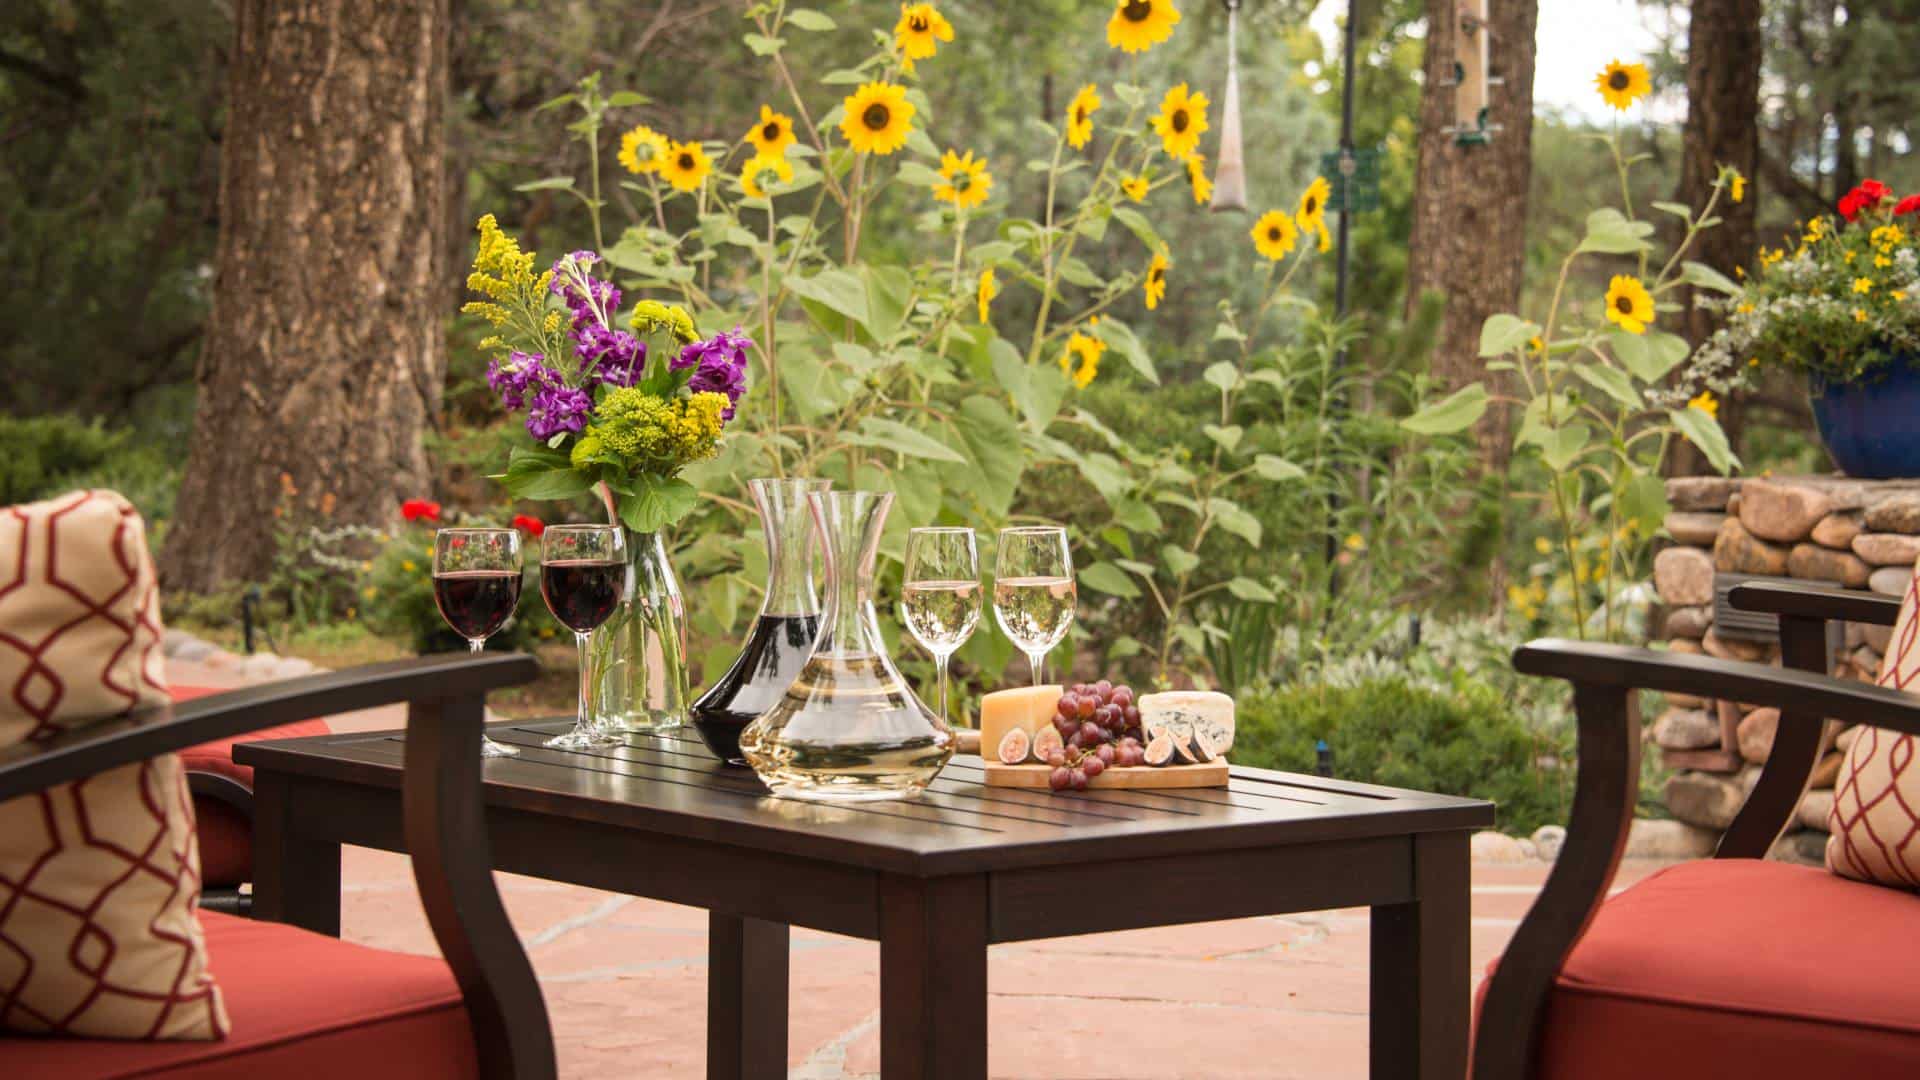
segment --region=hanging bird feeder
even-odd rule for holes
[[[1498,81],[1489,77],[1490,57],[1487,21],[1488,0],[1461,0],[1455,11],[1454,48],[1455,121],[1450,130],[1457,145],[1486,145],[1498,127],[1489,123],[1489,86]]]
[[[1247,207],[1241,116],[1237,68],[1237,13],[1241,0],[1222,0],[1228,12],[1228,66],[1214,189],[1210,207],[1211,211],[1244,211]]]

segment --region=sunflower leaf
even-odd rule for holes
[[[784,38],[770,37],[756,33],[748,33],[743,36],[742,40],[753,53],[758,56],[770,56],[778,54],[785,43]]]
[[[816,10],[803,8],[790,10],[785,18],[787,22],[801,29],[816,32],[825,32],[835,30],[837,25],[833,19],[825,14]]]

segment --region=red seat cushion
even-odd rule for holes
[[[450,970],[441,959],[380,951],[286,926],[202,911],[200,915],[215,977],[221,986],[231,1020],[231,1035],[219,1042],[143,1042],[23,1037],[0,1037],[0,1071],[11,1077],[102,1078],[191,1076],[198,1080],[256,1080],[260,1077],[346,1076],[358,1080],[424,1077],[475,1077],[477,1070],[468,1015]]]
[[[204,884],[209,887],[232,887],[251,880],[251,822],[234,809],[213,799],[198,796],[194,799]],[[179,752],[188,772],[211,773],[227,777],[251,789],[253,782],[253,769],[233,762],[232,751],[234,744],[259,740],[303,737],[331,733],[324,719],[309,719],[207,743]],[[169,691],[176,702],[221,693],[223,688],[172,686]]]
[[[1605,903],[1563,968],[1546,1017],[1537,1075],[1554,1080],[1817,1076],[1920,1077],[1920,895],[1842,879],[1823,870],[1755,860],[1710,860],[1683,864],[1656,873]]]

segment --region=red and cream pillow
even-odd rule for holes
[[[0,1029],[87,1037],[203,1040],[225,1037],[229,1023],[217,988],[208,972],[204,939],[195,913],[201,882],[190,793],[179,758],[171,754],[0,804]],[[0,510],[0,750],[140,708],[166,703],[156,576],[138,512],[118,494],[94,490]]]
[[[1863,725],[1859,728],[1842,761],[1828,822],[1830,835],[1826,851],[1826,865],[1833,873],[1862,881],[1911,889],[1920,888],[1920,752],[1920,741],[1913,736]],[[1910,581],[1876,681],[1879,685],[1920,692],[1920,571],[1916,565],[1916,577]]]

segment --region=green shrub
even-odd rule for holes
[[[79,488],[104,488],[122,493],[141,511],[149,526],[150,540],[157,545],[160,528],[171,516],[180,478],[178,462],[126,429],[108,429],[99,422],[57,415],[25,418],[0,417],[0,505],[11,505],[48,498]]]
[[[1339,778],[1491,800],[1499,805],[1499,828],[1521,834],[1548,823],[1564,823],[1570,807],[1573,774],[1543,763],[1565,759],[1561,747],[1529,726],[1497,689],[1478,681],[1462,680],[1453,688],[1423,685],[1405,676],[1390,676],[1349,686],[1294,683],[1243,695],[1239,701],[1237,731],[1232,756],[1237,764],[1310,773],[1316,764],[1316,741],[1325,739],[1332,753],[1334,774]]]

